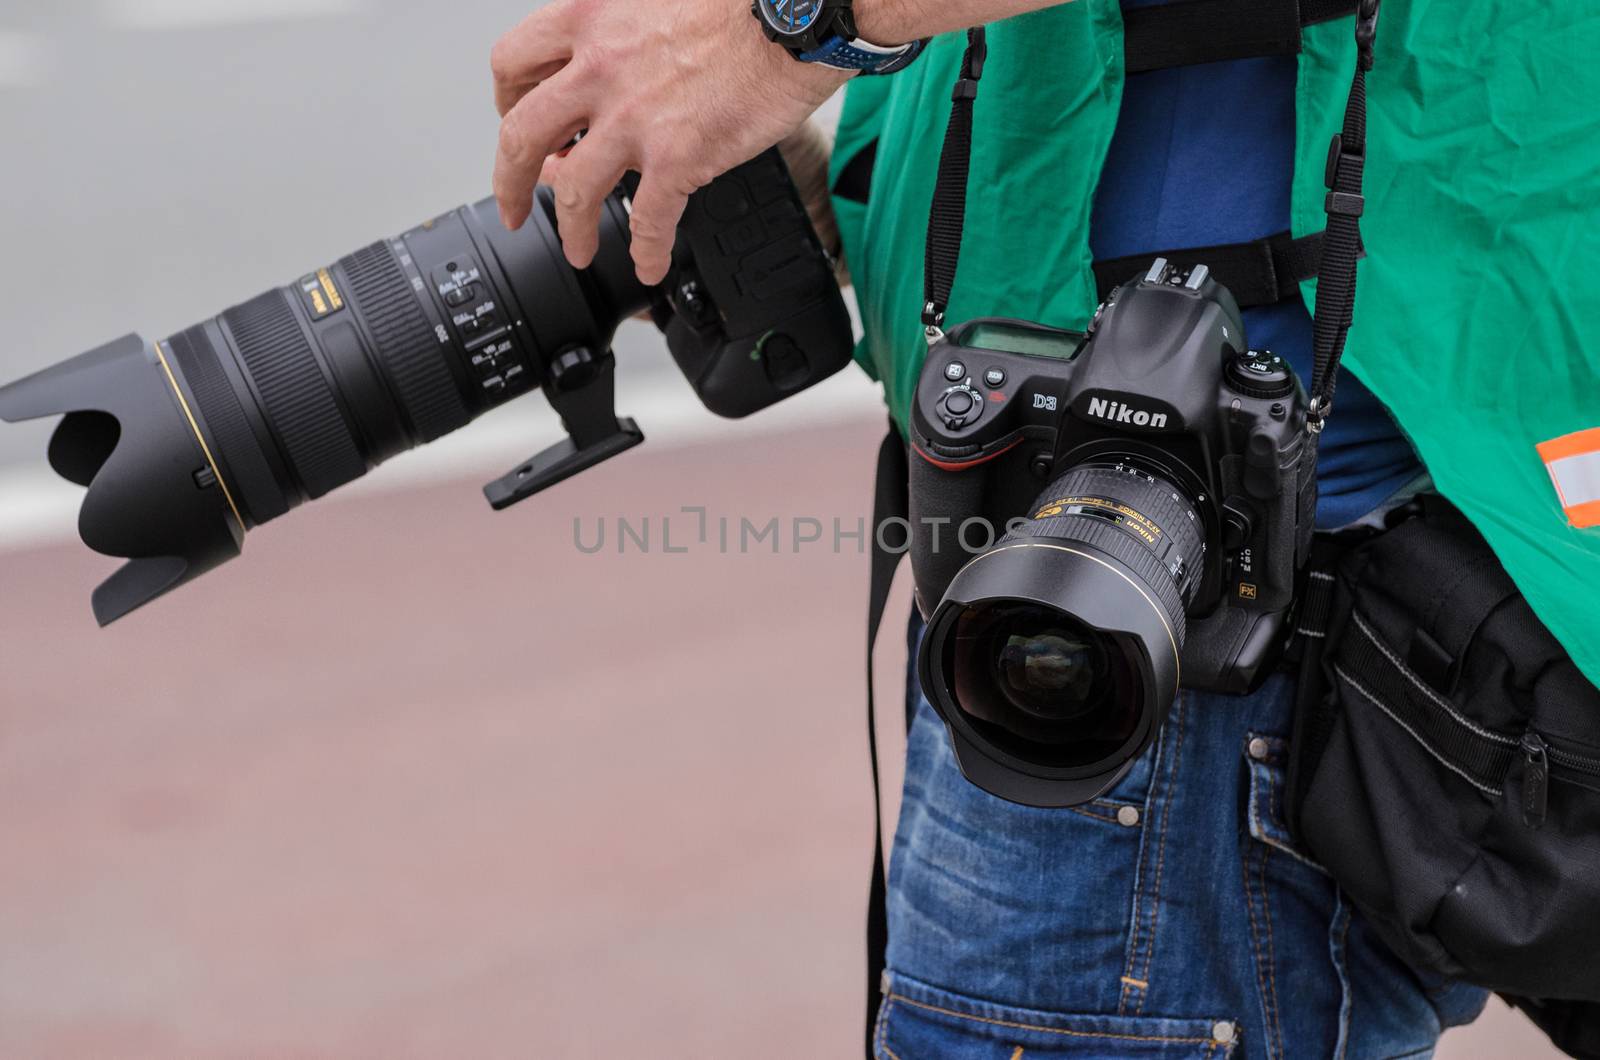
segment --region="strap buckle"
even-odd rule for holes
[[[1359,218],[1364,214],[1364,196],[1360,194],[1330,191],[1325,200],[1325,211],[1329,216],[1338,215]]]
[[[1332,409],[1332,401],[1320,395],[1312,397],[1308,404],[1306,418],[1306,425],[1308,432],[1314,436],[1321,434]]]
[[[1329,190],[1325,203],[1325,212],[1330,215],[1341,215],[1359,218],[1364,212],[1364,197],[1359,190],[1364,162],[1364,146],[1358,143],[1347,146],[1343,134],[1334,134],[1330,142],[1325,173],[1325,185]],[[1341,188],[1341,176],[1347,178],[1342,182],[1345,188],[1353,187],[1358,190],[1351,191]],[[1349,173],[1343,172],[1347,163],[1355,172]]]
[[[1331,190],[1337,188],[1341,167],[1346,160],[1359,161],[1364,165],[1364,145],[1352,144],[1347,147],[1342,133],[1335,133],[1330,142],[1325,171],[1325,187]]]
[[[944,321],[944,309],[931,300],[924,304],[921,320],[924,330],[924,336],[929,347],[933,347],[946,337],[941,327]]]

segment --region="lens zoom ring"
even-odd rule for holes
[[[227,312],[222,317],[237,344],[244,365],[259,392],[267,418],[310,499],[315,499],[364,474],[367,467],[328,383],[304,335],[283,291],[272,291]]]
[[[471,418],[446,363],[443,349],[417,301],[418,297],[387,244],[378,242],[341,260],[340,267],[349,279],[352,297],[372,333],[378,353],[415,433],[417,445],[430,442],[465,425]]]
[[[251,428],[235,391],[218,361],[218,355],[203,326],[197,326],[171,337],[169,344],[181,373],[189,385],[212,439],[216,457],[224,467],[227,484],[239,501],[252,525],[258,525],[285,513],[288,509],[280,493],[272,497],[262,496],[262,485],[275,482],[270,467]]]
[[[1096,517],[1079,515],[1060,515],[1032,521],[1017,531],[1012,540],[1048,539],[1068,545],[1079,544],[1090,546],[1121,562],[1137,582],[1151,593],[1167,615],[1180,648],[1186,631],[1185,610],[1172,574],[1151,551],[1128,531]]]
[[[1159,526],[1166,540],[1167,555],[1176,554],[1192,565],[1199,561],[1203,530],[1189,501],[1172,484],[1160,479],[1153,480],[1108,467],[1092,465],[1073,469],[1061,477],[1051,488],[1051,494],[1061,496],[1093,496],[1123,502]]]

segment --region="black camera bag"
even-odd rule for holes
[[[1388,531],[1313,562],[1302,604],[1302,694],[1295,725],[1289,811],[1300,838],[1397,954],[1419,969],[1493,988],[1521,1007],[1570,1055],[1600,1057],[1600,696],[1530,609],[1478,531],[1442,497],[1431,493],[1417,500]]]

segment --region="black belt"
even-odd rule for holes
[[[1178,2],[1124,10],[1125,73],[1134,74],[1172,67],[1259,57],[1300,54],[1303,27],[1355,14],[1357,0],[1182,0]]]
[[[1242,243],[1170,250],[1095,262],[1093,266],[1099,299],[1105,300],[1112,288],[1147,273],[1157,257],[1164,258],[1179,266],[1206,264],[1215,278],[1232,292],[1241,308],[1269,305],[1299,297],[1299,283],[1318,276],[1324,233],[1317,232],[1296,239],[1287,230],[1260,240]]]

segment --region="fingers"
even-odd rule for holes
[[[501,116],[506,116],[528,91],[561,68],[572,55],[573,27],[567,3],[556,3],[541,8],[526,18],[497,42],[491,52],[491,63],[497,107]]]
[[[677,227],[682,217],[691,190],[646,166],[641,176],[639,190],[632,200],[632,254],[639,280],[649,287],[661,283],[669,270]]]
[[[558,60],[530,69],[526,75],[513,81],[501,81],[497,76],[495,84],[496,106],[502,118],[530,91],[565,67],[567,60]]]
[[[494,193],[499,205],[502,221],[509,230],[519,229],[531,213],[533,191],[546,159],[570,141],[586,125],[583,105],[569,89],[563,74],[558,74],[527,94],[511,109],[502,122],[494,176]]]
[[[567,259],[574,268],[583,269],[591,264],[598,249],[598,228],[605,203],[628,167],[628,154],[620,142],[612,138],[591,133],[578,143],[565,157],[547,162],[542,178],[554,187],[558,227]]]

